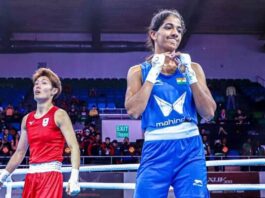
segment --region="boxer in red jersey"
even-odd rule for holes
[[[65,141],[66,141],[71,151],[71,156],[72,170],[66,191],[70,195],[77,195],[80,191],[80,187],[78,183],[80,160],[80,151],[72,125],[72,124],[68,115],[65,111],[53,105],[53,99],[57,98],[60,94],[62,89],[59,77],[52,71],[46,68],[39,68],[33,76],[34,89],[33,87],[34,98],[37,103],[37,109],[24,117],[21,126],[21,135],[17,149],[11,158],[6,167],[0,176],[0,188],[6,180],[6,179],[16,168],[23,160],[29,146],[30,156],[30,167],[25,179],[25,183],[22,198],[57,198],[62,197],[63,189],[63,179],[61,171],[61,167],[63,158],[63,152]]]

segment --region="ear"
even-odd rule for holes
[[[150,38],[155,41],[157,37],[157,33],[156,35],[157,32],[153,30],[150,30],[149,33]]]
[[[58,88],[52,88],[52,96],[56,95],[58,92]]]

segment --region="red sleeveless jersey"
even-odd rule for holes
[[[58,161],[62,162],[63,158],[63,153],[65,141],[64,137],[61,131],[57,126],[55,122],[55,116],[54,118],[55,112],[60,108],[53,106],[45,115],[38,119],[34,117],[36,111],[29,113],[27,118],[26,125],[28,140],[30,152],[30,163],[41,163],[54,161]]]

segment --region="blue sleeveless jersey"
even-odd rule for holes
[[[197,124],[197,113],[190,86],[184,75],[177,69],[174,74],[170,75],[165,75],[161,73],[156,80],[153,88],[146,108],[142,115],[142,127],[143,131],[151,131],[156,129],[160,129],[166,127],[175,126],[184,122],[193,122]],[[142,76],[142,81],[144,82],[152,66],[148,61],[141,64]]]

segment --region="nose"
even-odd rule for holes
[[[179,33],[177,29],[173,28],[172,31],[171,35],[175,37],[176,39],[179,35]]]

